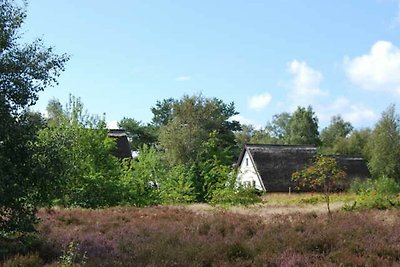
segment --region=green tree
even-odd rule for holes
[[[152,107],[151,110],[153,114],[152,124],[157,127],[159,127],[167,125],[172,118],[174,104],[175,106],[178,102],[178,101],[172,98],[168,98],[161,101],[157,101],[155,107]]]
[[[284,112],[282,113],[273,115],[273,118],[271,122],[267,124],[266,129],[266,130],[271,137],[275,139],[274,143],[285,144],[287,141],[289,128],[289,124],[291,117],[290,113]]]
[[[19,31],[26,17],[26,6],[20,6],[12,0],[0,0],[0,126],[0,174],[0,232],[22,231],[20,232],[32,231],[35,218],[36,206],[43,201],[42,197],[44,192],[42,185],[53,182],[46,172],[39,172],[39,168],[34,171],[35,163],[33,156],[35,152],[31,145],[35,140],[37,127],[26,109],[37,101],[39,92],[50,86],[54,85],[58,76],[63,69],[68,57],[64,55],[59,56],[53,53],[53,49],[46,47],[40,39],[36,40],[31,43],[20,44],[21,36]]]
[[[60,124],[63,117],[63,109],[62,105],[58,99],[50,99],[48,103],[46,108],[47,116],[47,121],[48,125],[53,126]]]
[[[323,192],[327,206],[328,213],[331,214],[330,205],[330,196],[333,190],[342,182],[346,175],[346,173],[339,167],[337,162],[334,158],[321,156],[318,156],[315,161],[314,164],[292,174],[292,180],[296,182],[298,188],[302,188],[315,190]]]
[[[148,145],[152,145],[156,144],[157,140],[157,128],[153,125],[144,125],[139,121],[134,120],[136,119],[130,118],[124,118],[118,122],[118,126],[126,130],[129,142],[130,142],[131,149],[136,150],[140,149],[144,144]]]
[[[162,160],[161,154],[152,146],[143,145],[139,150],[138,157],[135,159],[124,160],[123,165],[122,180],[125,190],[124,189],[125,194],[123,198],[126,203],[137,206],[146,206],[160,203],[160,193],[157,187],[161,184],[167,172],[165,165]]]
[[[332,117],[330,125],[322,130],[321,133],[321,139],[322,145],[327,151],[332,152],[335,144],[338,140],[339,139],[348,137],[351,132],[353,131],[353,127],[350,122],[348,122],[344,121],[342,117],[339,115]]]
[[[193,182],[195,174],[192,169],[184,165],[177,165],[170,169],[166,174],[160,181],[160,196],[161,200],[164,204],[185,203],[190,203],[196,201],[196,194]]]
[[[89,115],[84,109],[83,103],[77,98],[71,97],[68,105],[57,117],[58,124],[51,124],[46,128],[39,132],[39,139],[35,144],[38,150],[44,152],[39,155],[41,165],[46,166],[50,173],[62,181],[58,186],[58,190],[54,191],[53,199],[59,199],[63,205],[70,206],[91,207],[89,208],[115,205],[121,202],[121,191],[119,162],[111,153],[115,146],[115,141],[108,137],[108,133],[104,119]]]
[[[391,105],[382,114],[381,118],[377,123],[368,141],[367,148],[368,146],[369,165],[372,175],[376,177],[383,176],[387,176],[396,179],[397,182],[400,182],[400,117],[395,111],[395,105]]]
[[[228,119],[237,114],[233,103],[227,104],[216,98],[207,98],[201,96],[185,96],[180,100],[174,104],[172,112],[172,117],[167,124],[160,129],[159,141],[161,146],[165,151],[168,161],[173,165],[177,165],[181,164],[190,165],[195,161],[203,143],[207,141],[211,132],[216,131],[220,140],[219,147],[223,149],[228,147],[232,149],[236,146],[234,131],[240,130],[240,124],[236,121],[231,121]],[[231,156],[232,160],[236,155],[236,151],[232,151]]]
[[[255,130],[253,135],[250,140],[250,143],[255,144],[276,144],[278,141],[279,140],[275,138],[270,136],[269,132],[261,129],[259,130]]]
[[[237,145],[241,150],[243,148],[245,144],[250,143],[255,131],[254,127],[252,125],[248,125],[242,124],[241,126],[242,130],[235,132],[235,137]]]
[[[311,106],[310,105],[307,109],[303,107],[298,107],[296,110],[291,116],[289,120],[287,134],[288,144],[308,144],[319,145],[320,143],[318,127],[318,120]]]
[[[361,129],[352,131],[350,135],[346,137],[341,137],[337,138],[333,144],[332,151],[331,153],[335,154],[350,155],[361,155],[368,159],[367,150],[367,145],[369,138],[371,134],[371,130],[368,128],[364,128],[366,129]]]

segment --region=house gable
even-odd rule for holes
[[[237,182],[238,184],[246,186],[252,186],[256,188],[257,189],[265,191],[265,188],[261,178],[258,171],[257,172],[256,166],[250,154],[246,149],[243,154],[239,163],[239,166]]]

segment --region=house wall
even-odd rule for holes
[[[240,164],[238,175],[237,182],[240,185],[249,186],[253,186],[258,189],[260,190],[264,190],[263,186],[261,184],[255,168],[251,159],[248,152],[246,151],[241,163]]]

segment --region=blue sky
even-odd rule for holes
[[[131,117],[144,122],[150,122],[152,115],[150,108],[159,100],[170,97],[179,98],[185,94],[202,94],[207,97],[217,97],[227,102],[233,101],[240,114],[236,119],[259,126],[265,125],[275,113],[292,111],[299,105],[312,105],[319,118],[321,127],[326,126],[333,115],[340,114],[357,127],[373,126],[384,109],[391,103],[400,104],[400,3],[394,0],[341,0],[335,1],[297,0],[265,1],[243,0],[205,0],[199,1],[179,0],[139,1],[125,0],[111,1],[95,0],[30,0],[28,8],[28,17],[22,31],[25,42],[40,37],[49,45],[54,46],[57,52],[70,54],[71,58],[59,80],[59,85],[42,93],[35,109],[43,111],[49,99],[57,98],[63,103],[67,103],[69,94],[80,97],[91,114],[106,114],[106,120],[112,123],[125,117]]]

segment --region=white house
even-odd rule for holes
[[[238,169],[237,183],[246,186],[252,186],[262,191],[275,192],[287,192],[290,188],[293,190],[295,186],[291,179],[292,174],[297,171],[312,163],[317,153],[317,147],[309,145],[285,145],[247,144],[243,149],[239,157],[237,165]],[[362,179],[370,176],[366,163],[361,157],[355,156],[331,156],[337,159],[338,163],[345,171],[349,179],[347,179],[348,183],[354,178],[357,177]]]

